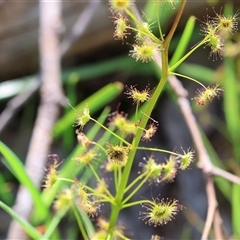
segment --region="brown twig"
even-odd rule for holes
[[[61,46],[61,55],[64,56],[67,52],[71,46],[79,37],[83,35],[83,34],[86,30],[92,19],[96,10],[98,9],[100,2],[100,1],[93,0],[89,0],[89,2],[87,6],[83,11],[74,25],[69,35],[62,41]]]
[[[51,135],[54,124],[57,119],[59,111],[59,104],[64,99],[61,87],[61,71],[59,41],[59,27],[61,27],[61,1],[48,2],[41,0],[40,3],[40,30],[39,41],[41,69],[41,79],[42,83],[41,92],[41,102],[38,111],[37,116],[26,160],[26,170],[34,184],[39,188],[43,175],[43,171],[50,146],[52,142],[52,135]],[[21,215],[24,219],[28,219],[32,209],[32,200],[28,191],[25,187],[21,186],[17,195],[14,210]],[[22,229],[16,221],[12,221],[8,233],[8,239],[27,239],[26,235]]]
[[[43,0],[41,3],[41,13],[40,11],[41,21],[40,49],[41,55],[41,68],[42,72],[41,77],[42,81],[41,96],[41,104],[39,108],[36,123],[34,129],[33,134],[26,161],[26,169],[35,185],[39,187],[42,179],[46,157],[48,154],[51,143],[52,142],[51,131],[58,115],[58,102],[62,105],[65,104],[65,99],[62,93],[60,79],[60,60],[64,55],[76,39],[82,36],[91,19],[93,17],[99,3],[92,1],[83,12],[74,26],[71,32],[71,36],[67,40],[67,45],[64,41],[59,47],[58,39],[58,35],[62,27],[60,20],[61,6],[60,0],[51,4]],[[28,219],[30,213],[32,209],[32,200],[27,190],[21,185],[17,195],[15,207],[14,208],[23,218]],[[12,221],[8,234],[8,239],[26,239],[26,235],[20,227],[15,221]],[[8,106],[4,111],[11,117],[7,120],[11,118],[21,105],[19,104],[17,108],[15,104],[10,104],[11,108],[10,110]],[[15,99],[23,97],[25,93],[24,93],[11,100],[11,103],[15,103]],[[27,95],[20,104],[22,104],[29,99]],[[34,88],[34,92],[38,90],[38,88]],[[89,16],[86,18],[86,14]]]
[[[39,79],[36,78],[30,82],[28,86],[24,89],[24,91],[19,94],[8,102],[5,108],[0,115],[0,135],[6,127],[10,122],[10,121],[16,114],[19,110],[24,104],[27,101],[34,95],[39,88],[40,87],[40,83]]]
[[[214,225],[213,226],[215,235],[215,239],[227,240],[228,238],[225,231],[224,230],[222,226],[222,221],[219,211],[216,211],[214,217],[214,223],[213,221]]]
[[[69,35],[62,42],[60,46],[60,51],[61,57],[62,59],[74,42],[82,36],[90,23],[93,17],[95,12],[98,8],[100,1],[91,0],[83,11],[74,25]],[[3,111],[0,116],[0,134],[6,127],[10,122],[11,120],[21,108],[31,97],[33,95],[39,90],[41,84],[40,83],[39,76],[36,76],[36,80],[32,83],[30,83],[25,90],[17,95],[17,96],[10,100]]]
[[[218,205],[215,193],[214,186],[212,179],[209,176],[206,181],[206,190],[208,201],[208,206],[207,217],[205,222],[205,226],[203,231],[201,239],[204,240],[208,239],[208,236],[211,229],[216,211],[218,211],[217,209],[217,205]],[[221,237],[220,239],[222,239]]]

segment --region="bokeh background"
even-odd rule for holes
[[[62,87],[67,100],[72,106],[76,106],[80,103],[85,103],[87,98],[110,83],[120,82],[124,85],[136,85],[143,90],[148,84],[152,90],[158,83],[158,75],[154,72],[152,63],[144,64],[137,62],[128,55],[134,41],[134,34],[129,35],[126,41],[117,41],[113,39],[114,20],[107,1],[71,1],[62,1],[62,18],[59,27],[60,50],[62,54],[61,63],[61,75]],[[39,82],[40,70],[39,35],[39,2],[33,1],[7,1],[1,0],[0,5],[0,110],[0,141],[10,148],[24,164],[29,149],[29,145],[40,102]],[[137,207],[123,211],[119,220],[121,224],[126,226],[128,237],[135,239],[150,239],[150,235],[157,234],[167,239],[200,239],[206,215],[208,205],[205,190],[205,178],[194,162],[189,170],[179,173],[173,183],[145,186],[135,199],[156,197],[176,198],[187,208],[177,215],[175,220],[162,227],[150,227],[138,218],[138,212],[142,209]],[[224,100],[223,96],[213,101],[210,105],[198,107],[192,100],[199,86],[186,80],[181,79],[184,86],[188,91],[194,113],[203,132],[206,136],[209,147],[214,155],[216,160],[221,166],[235,174],[239,174],[240,170],[234,150],[237,143],[231,142],[225,121],[226,115]],[[168,86],[154,110],[152,117],[159,123],[159,128],[157,133],[147,145],[172,150],[179,150],[194,147],[187,127],[175,101],[171,90]],[[209,57],[209,48],[205,47],[198,50],[179,67],[178,71],[190,76],[196,76],[206,84],[221,83],[224,87],[223,78],[226,61],[222,59],[214,60]],[[200,26],[208,14],[214,16],[215,12],[222,12],[226,3],[233,4],[234,12],[239,6],[239,1],[188,1],[186,8],[170,48],[170,57],[177,45],[187,21],[192,14],[198,18],[188,49],[189,50],[202,39]],[[65,107],[61,106],[59,119],[69,113],[73,113],[64,129],[54,136],[49,152],[57,155],[63,162],[68,159],[77,144],[73,126],[74,120],[74,111],[66,103]],[[20,184],[6,160],[0,153],[0,200],[10,206],[14,205],[15,198]],[[130,117],[134,111],[131,100],[126,98],[122,91],[104,103],[95,108],[92,115],[97,119],[105,106],[109,106],[112,112],[118,110],[126,112]],[[233,234],[232,224],[231,201],[227,196],[231,192],[220,190],[216,182],[216,188],[220,211],[226,232],[229,237]],[[61,221],[61,239],[80,239],[81,237],[71,213]],[[239,94],[239,71],[237,71],[239,63],[239,34],[237,33],[227,50],[230,55],[236,73],[236,86]],[[8,229],[11,219],[9,215],[0,209],[0,239],[6,239]],[[166,12],[162,19],[163,32],[167,33],[175,16],[176,9],[166,6]],[[149,21],[155,18],[155,12],[149,10],[148,1],[135,1],[142,16]],[[134,163],[134,170],[132,174],[132,180],[139,172],[139,163],[149,154],[145,152],[139,152]],[[165,159],[166,155],[154,153],[154,156],[162,163]],[[103,205],[102,214],[108,216],[109,208]],[[93,126],[89,123],[84,130],[88,132]],[[9,108],[7,122],[3,113]],[[22,97],[27,97],[21,104]],[[19,98],[14,102],[17,96],[23,96]],[[46,154],[46,162],[49,160]],[[82,27],[88,22],[85,28]]]

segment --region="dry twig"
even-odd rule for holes
[[[30,177],[38,188],[42,180],[46,158],[49,152],[49,150],[52,140],[51,132],[58,115],[59,107],[59,102],[62,106],[66,102],[61,89],[60,61],[71,45],[76,39],[82,36],[91,19],[93,17],[99,3],[92,1],[83,12],[74,26],[72,30],[71,35],[66,41],[59,46],[58,37],[59,33],[62,28],[61,21],[61,1],[58,1],[50,3],[42,0],[40,5],[41,29],[40,42],[41,64],[41,78],[42,82],[41,95],[41,104],[38,110],[38,114],[29,150],[26,161],[26,169]],[[15,203],[14,210],[20,214],[23,218],[28,219],[29,216],[32,209],[32,200],[27,190],[22,186],[20,186]],[[15,221],[12,221],[8,234],[8,239],[26,239],[26,235],[20,227]],[[8,122],[22,104],[29,99],[30,95],[25,97],[21,103],[17,105],[14,104],[16,98],[21,98],[24,93],[10,101],[11,108],[7,107],[4,111],[8,116]],[[38,90],[38,86],[31,91],[31,94]]]
[[[71,30],[70,35],[65,38],[62,42],[60,46],[60,51],[61,57],[62,59],[74,42],[82,36],[93,18],[94,14],[98,7],[100,3],[100,1],[91,0],[83,11],[74,25]],[[25,90],[9,101],[2,113],[1,112],[0,119],[0,134],[6,127],[21,108],[31,97],[33,95],[39,90],[40,86],[40,81],[39,76],[36,76],[36,81],[35,81],[28,86]]]
[[[31,141],[30,144],[26,160],[26,170],[35,185],[39,188],[43,175],[43,171],[50,146],[52,142],[52,135],[51,135],[54,124],[57,119],[59,111],[59,104],[64,99],[61,87],[61,71],[59,41],[58,30],[61,25],[61,2],[59,1],[47,2],[43,0],[40,3],[40,31],[39,40],[41,67],[41,79],[42,83],[41,92],[41,102],[39,107]],[[28,191],[24,186],[20,186],[16,199],[14,210],[21,215],[24,219],[28,219],[32,209],[32,200]],[[27,239],[27,237],[23,230],[16,221],[12,221],[8,233],[8,239]]]

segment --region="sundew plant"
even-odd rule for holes
[[[96,182],[95,188],[90,187],[85,182],[74,179],[59,178],[57,170],[58,165],[57,161],[50,167],[44,184],[46,188],[51,188],[56,182],[60,180],[69,182],[71,186],[59,193],[54,204],[55,210],[59,210],[73,204],[81,211],[93,218],[98,217],[98,226],[94,234],[89,237],[81,219],[77,219],[84,239],[128,239],[124,232],[125,226],[118,226],[118,218],[121,210],[138,205],[143,206],[138,218],[150,225],[160,226],[174,219],[179,211],[185,209],[177,199],[161,199],[160,196],[150,199],[140,199],[136,201],[130,200],[144,184],[154,183],[159,184],[173,181],[178,172],[186,170],[194,159],[194,149],[183,149],[180,153],[164,149],[145,147],[143,143],[152,139],[158,128],[158,121],[151,118],[152,111],[163,90],[170,76],[179,76],[194,82],[201,87],[201,91],[196,87],[196,95],[193,99],[197,105],[204,105],[211,102],[213,98],[218,97],[223,90],[219,84],[212,86],[206,86],[196,79],[180,74],[175,71],[183,61],[201,47],[209,47],[209,57],[215,60],[223,58],[225,42],[237,31],[238,15],[225,16],[221,13],[214,12],[214,16],[206,16],[205,21],[201,22],[201,34],[204,38],[191,48],[189,52],[175,59],[173,64],[169,65],[169,46],[184,10],[185,5],[187,1],[156,1],[155,10],[158,19],[158,11],[159,7],[177,8],[177,13],[169,33],[162,32],[160,19],[154,24],[158,26],[159,36],[154,35],[152,31],[152,24],[140,18],[133,0],[110,0],[109,5],[115,27],[113,35],[115,39],[125,42],[130,34],[134,34],[135,43],[130,45],[129,55],[138,61],[145,62],[155,61],[161,72],[161,78],[158,85],[152,90],[147,84],[145,89],[140,90],[137,85],[126,86],[125,93],[126,97],[132,100],[135,111],[133,119],[128,119],[126,112],[115,112],[110,115],[108,126],[104,125],[92,117],[87,104],[81,113],[76,112],[77,139],[84,152],[72,160],[78,165],[82,165],[91,170]],[[111,140],[104,144],[90,140],[84,133],[84,126],[90,121],[96,123],[111,136]],[[131,183],[129,179],[136,153],[143,150],[150,153],[140,164],[139,174]],[[115,191],[108,190],[108,183],[104,178],[104,174],[95,167],[99,164],[99,157],[104,155],[100,170],[112,173]],[[102,203],[111,205],[111,212],[108,220],[101,217],[101,207]],[[158,163],[154,156],[154,152],[162,152],[169,155],[164,163]],[[141,111],[142,106],[146,107],[143,115]],[[160,236],[152,236],[152,239],[160,239]]]
[[[175,50],[170,60],[169,48],[184,11],[187,0],[177,1],[157,0],[152,2],[152,12],[155,16],[156,21],[151,21],[149,15],[139,13],[134,0],[109,0],[107,5],[114,27],[113,38],[117,40],[119,44],[127,44],[129,48],[129,56],[144,64],[152,62],[158,70],[160,77],[157,85],[152,87],[146,82],[146,86],[142,89],[136,84],[125,86],[124,95],[131,103],[134,110],[133,116],[126,112],[118,111],[105,113],[104,121],[94,117],[87,102],[82,105],[81,111],[69,104],[76,117],[74,128],[80,150],[69,156],[71,163],[66,167],[71,174],[67,174],[57,154],[51,154],[51,163],[46,168],[46,173],[43,183],[44,190],[41,196],[35,200],[41,205],[45,205],[45,220],[40,212],[33,217],[32,221],[39,224],[39,218],[43,223],[43,233],[39,232],[27,222],[23,220],[0,201],[0,206],[10,213],[33,239],[59,239],[59,233],[54,231],[67,211],[72,211],[76,219],[76,223],[83,239],[104,239],[108,240],[117,239],[129,239],[135,235],[128,234],[127,223],[118,221],[122,210],[140,205],[142,209],[136,216],[129,216],[136,221],[143,221],[148,225],[160,227],[174,220],[179,212],[187,208],[176,198],[164,198],[159,195],[149,199],[141,198],[137,200],[133,200],[142,187],[148,186],[150,194],[151,189],[161,184],[167,184],[173,182],[178,173],[184,174],[184,171],[191,171],[191,164],[195,161],[206,177],[206,189],[209,205],[206,222],[202,234],[202,239],[208,239],[213,225],[215,239],[223,239],[220,215],[218,211],[212,176],[219,176],[235,184],[240,184],[240,179],[236,176],[214,166],[205,147],[203,139],[193,114],[188,100],[186,91],[178,80],[178,76],[196,84],[196,95],[190,100],[200,107],[211,103],[214,98],[219,98],[225,93],[224,84],[206,85],[194,78],[178,72],[178,67],[192,54],[198,49],[202,48],[209,49],[209,60],[220,61],[224,58],[226,45],[238,30],[238,13],[225,15],[222,10],[218,12],[212,9],[213,16],[207,14],[204,19],[198,21],[201,27],[200,35],[202,39],[191,47],[189,51],[185,52],[191,33],[183,32],[186,36]],[[177,146],[175,151],[150,146],[151,140],[158,132],[158,119],[152,118],[152,112],[166,85],[171,87],[176,96],[177,102],[192,136],[194,148],[184,148]],[[164,32],[161,20],[161,8],[165,11],[174,9],[176,13],[172,25],[168,31]],[[233,233],[240,238],[239,225],[239,217],[240,209],[238,200],[233,210]],[[134,179],[130,178],[136,158],[136,152],[142,152],[143,158],[139,165],[139,173]],[[97,140],[86,131],[87,125],[91,124],[101,130],[102,136]],[[110,208],[108,215],[100,213],[103,205]],[[238,185],[233,195],[233,199],[239,199],[240,193]],[[166,157],[164,161],[160,161],[154,156],[159,153]],[[195,17],[190,17],[185,29],[195,22]],[[53,205],[53,219],[48,215],[49,209]],[[153,235],[149,239],[161,239],[161,236]],[[122,89],[122,84],[118,81],[115,87]]]

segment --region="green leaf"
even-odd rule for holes
[[[9,185],[4,177],[4,175],[0,173],[0,200],[3,200],[5,203],[10,204],[14,201],[13,194],[11,193],[10,184]]]
[[[224,109],[226,122],[229,133],[230,133],[231,141],[234,147],[235,157],[238,162],[239,165],[240,163],[240,147],[239,149],[240,143],[240,108],[239,91],[237,78],[234,71],[235,67],[234,64],[233,59],[226,57],[224,61],[225,63],[225,73],[223,77],[222,82],[224,90]]]
[[[240,186],[235,184],[233,185],[232,198],[232,218],[233,230],[235,237],[236,235],[239,240],[240,238],[240,216]]]
[[[40,197],[40,193],[26,172],[24,166],[20,160],[5,144],[0,141],[0,152],[6,160],[7,161],[7,165],[9,169],[18,180],[21,184],[27,188],[33,200],[34,206],[35,209],[38,210],[38,217],[40,218],[44,218],[48,215],[48,211],[45,206],[41,201]]]
[[[178,43],[176,50],[175,50],[170,62],[169,65],[172,66],[179,60],[180,60],[186,50],[189,43],[194,29],[195,23],[195,17],[191,16],[188,20],[186,25],[183,31],[183,33]]]
[[[65,208],[67,209],[57,211],[57,212],[47,227],[47,229],[44,234],[40,239],[44,240],[49,239],[50,239],[50,235],[51,236],[58,225],[59,223],[65,215],[69,208]]]
[[[5,204],[1,201],[0,202],[0,207],[8,213],[12,218],[18,222],[26,233],[34,239],[41,239],[41,236],[37,230],[24,219],[18,214]]]

